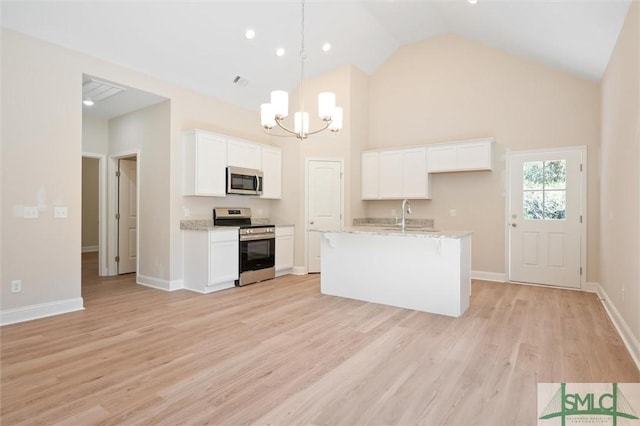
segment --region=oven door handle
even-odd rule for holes
[[[249,241],[264,240],[268,240],[275,239],[275,235],[267,235],[261,234],[263,235],[244,235],[240,237],[240,241]]]

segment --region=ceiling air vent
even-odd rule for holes
[[[90,99],[95,102],[101,101],[106,99],[126,90],[125,88],[109,83],[91,78],[93,79],[88,80],[83,83],[83,99]]]
[[[238,75],[233,79],[233,83],[234,83],[242,87],[246,87],[249,82],[250,81],[246,78],[239,75]]]

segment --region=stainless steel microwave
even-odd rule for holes
[[[252,195],[261,195],[263,188],[263,173],[259,170],[236,167],[227,167],[227,173],[226,182],[227,186],[226,190],[227,194]]]

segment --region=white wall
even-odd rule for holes
[[[108,120],[87,115],[83,113],[82,116],[82,146],[83,152],[88,152],[96,154],[108,154],[109,137],[109,125]]]
[[[601,167],[602,192],[600,209],[601,241],[600,253],[601,271],[600,283],[606,294],[605,303],[610,310],[617,312],[629,328],[630,334],[627,338],[635,349],[636,362],[640,362],[640,150],[640,3],[633,2],[602,81],[602,144]]]

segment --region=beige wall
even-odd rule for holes
[[[169,254],[170,204],[169,200],[170,176],[168,172],[170,165],[169,153],[170,141],[170,100],[112,119],[109,122],[109,155],[115,156],[137,152],[138,184],[138,224],[138,278],[140,282],[146,283],[169,279]]]
[[[83,158],[82,159],[82,245],[83,251],[91,249],[97,248],[99,240],[99,160],[92,158]]]
[[[109,138],[108,128],[109,124],[108,120],[89,116],[86,114],[82,114],[82,151],[95,154],[108,154]]]
[[[597,84],[453,35],[446,35],[409,45],[399,50],[375,72],[370,81],[370,149],[396,147],[494,136],[495,140],[494,171],[431,175],[433,200],[412,201],[413,216],[434,218],[436,226],[445,229],[469,229],[474,231],[473,269],[486,272],[505,273],[505,155],[507,151],[583,145],[588,146],[589,170],[588,230],[589,234],[587,280],[598,281],[598,232],[599,216],[598,151],[600,126],[599,89]],[[390,217],[392,207],[401,212],[398,202],[368,201],[368,215],[378,217]],[[455,218],[449,215],[450,208],[457,211]]]
[[[150,151],[144,151],[142,161],[157,161],[150,173],[155,180],[152,198],[154,233],[151,237],[145,271],[158,285],[168,287],[182,279],[182,237],[179,224],[185,206],[195,215],[210,217],[210,209],[217,200],[182,196],[182,155],[181,130],[196,127],[263,142],[267,141],[259,124],[259,114],[212,99],[137,72],[3,29],[2,34],[2,231],[1,310],[5,311],[43,303],[54,304],[68,300],[81,300],[80,261],[81,239],[81,159],[83,150],[88,149],[82,142],[83,134],[81,92],[83,73],[92,75],[166,97],[172,102],[158,107],[166,109],[169,119],[164,125],[169,135],[147,141]],[[14,216],[20,206],[38,206],[41,199],[42,206],[41,219],[27,220]],[[53,219],[53,203],[69,206],[69,216],[67,220]],[[9,292],[9,282],[21,278],[24,290],[16,295]],[[39,267],[33,269],[33,259],[38,259]],[[272,202],[262,201],[267,211]]]
[[[601,244],[600,248],[601,276],[600,282],[613,306],[622,316],[635,337],[636,355],[640,354],[640,181],[640,3],[633,2],[602,82],[602,99],[601,210]]]

